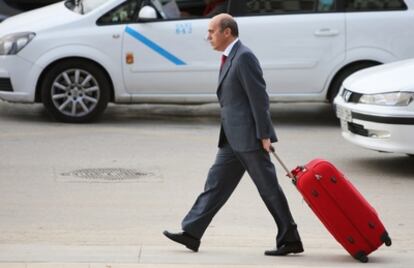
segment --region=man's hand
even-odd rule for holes
[[[270,153],[271,151],[271,142],[269,138],[267,139],[262,139],[261,142],[262,140],[262,145],[265,150]]]

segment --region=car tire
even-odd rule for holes
[[[347,67],[339,72],[334,78],[329,88],[327,98],[330,103],[334,103],[333,102],[339,91],[341,87],[343,82],[347,77],[356,72],[363,69],[377,65],[381,64],[377,62],[367,62],[369,61],[365,62],[356,63]]]
[[[83,123],[95,120],[101,115],[107,106],[110,98],[110,83],[106,75],[102,69],[94,63],[88,61],[75,59],[73,60],[67,60],[59,62],[47,71],[41,84],[41,90],[42,102],[46,108],[56,120],[69,123]]]

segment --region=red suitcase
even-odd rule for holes
[[[273,152],[274,155],[288,174],[307,203],[329,231],[340,244],[356,259],[362,262],[368,262],[368,255],[377,249],[384,243],[389,247],[391,244],[391,240],[375,210],[358,191],[332,163],[321,159],[315,159],[311,161],[303,167],[298,167],[290,172],[277,155]]]

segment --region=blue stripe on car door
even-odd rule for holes
[[[127,33],[145,45],[149,48],[156,52],[168,60],[177,65],[186,65],[186,63],[169,52],[137,31],[133,29],[130,27],[126,27],[125,32]]]

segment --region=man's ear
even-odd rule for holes
[[[230,28],[225,28],[224,31],[225,36],[227,37],[232,35],[231,30]]]

